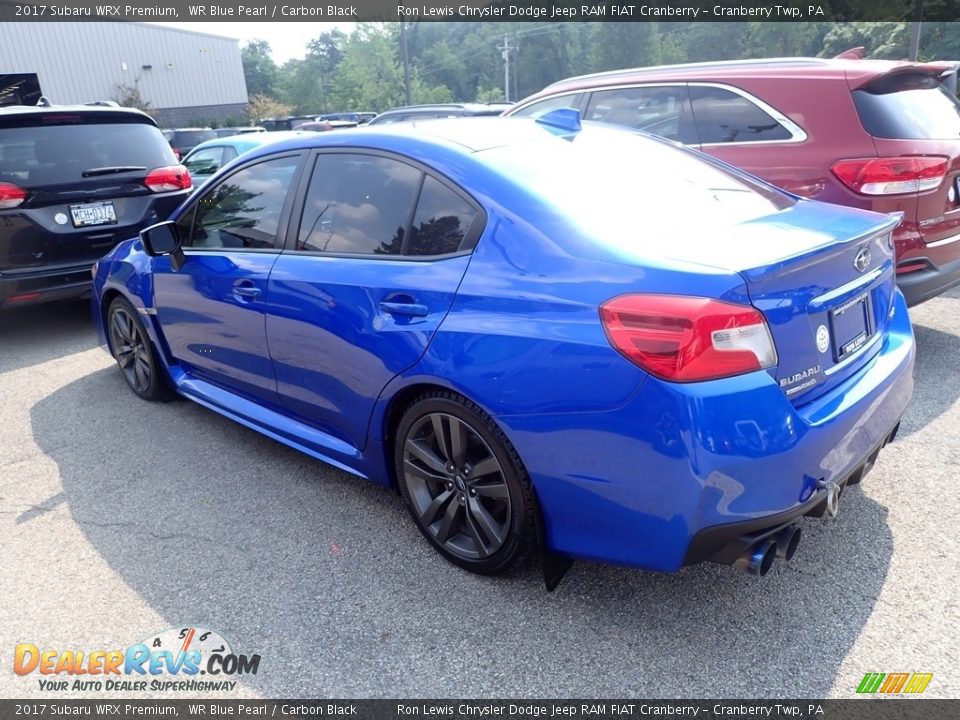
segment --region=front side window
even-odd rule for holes
[[[727,89],[708,86],[691,86],[689,90],[692,112],[701,144],[739,143],[765,141],[782,141],[792,139],[792,134],[780,122],[748,99]]]
[[[389,158],[357,154],[323,154],[318,157],[307,192],[298,240],[297,249],[342,254],[400,254],[404,236],[419,187],[422,173],[414,167]]]
[[[192,175],[209,175],[213,173],[221,167],[223,160],[224,147],[213,147],[211,148],[205,148],[192,153],[184,161],[184,165]]]
[[[277,237],[284,204],[299,162],[299,157],[285,157],[258,163],[244,168],[224,179],[197,202],[192,231],[182,244],[186,247],[200,249],[213,248],[236,249],[272,249],[282,247],[283,241]]]
[[[538,117],[553,110],[567,108],[577,108],[581,97],[581,93],[571,93],[569,94],[556,96],[532,103],[514,112],[510,113],[511,116],[520,117]]]
[[[672,140],[690,144],[697,143],[696,139],[688,127],[685,85],[669,86],[629,87],[595,91],[591,95],[585,119],[620,125],[647,132]]]

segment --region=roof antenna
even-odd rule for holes
[[[38,107],[52,107],[52,104],[49,99],[45,96],[41,96],[38,101],[37,104]]]

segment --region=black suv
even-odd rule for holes
[[[142,228],[163,220],[190,194],[190,174],[177,162],[171,148],[150,116],[136,110],[108,107],[76,106],[33,107],[12,106],[0,108],[0,310],[16,305],[84,296],[91,288],[90,266],[119,242],[137,234]]]
[[[182,159],[199,144],[218,137],[217,133],[209,127],[203,128],[180,128],[164,130],[162,132],[164,136],[169,142],[177,159]]]

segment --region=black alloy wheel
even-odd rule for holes
[[[501,572],[514,563],[528,548],[533,531],[532,512],[532,491],[515,451],[492,421],[473,403],[449,393],[433,393],[416,401],[401,420],[397,440],[396,467],[401,491],[420,530],[443,555],[460,566],[486,575]]]
[[[166,389],[149,336],[131,304],[123,298],[117,298],[111,303],[108,313],[108,326],[111,350],[129,387],[141,398],[149,400],[159,400],[165,397]]]

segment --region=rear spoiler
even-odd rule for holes
[[[945,62],[902,62],[891,66],[887,71],[877,74],[861,75],[847,72],[847,83],[851,90],[861,89],[881,93],[905,89],[912,85],[918,88],[925,87],[934,87],[939,83],[956,90],[957,63]]]

